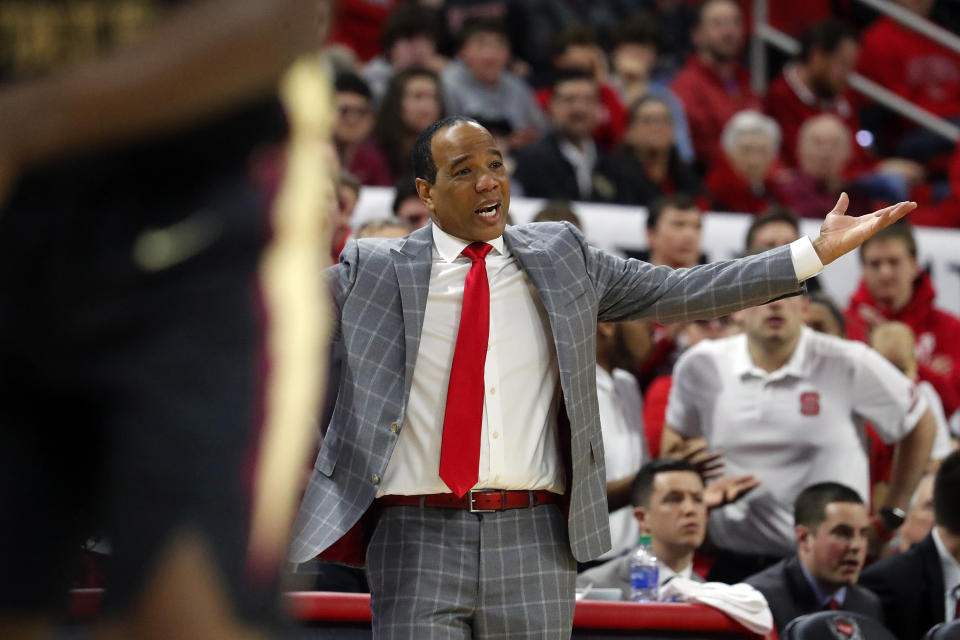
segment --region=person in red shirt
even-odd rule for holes
[[[744,41],[744,26],[739,6],[735,0],[706,0],[702,5],[692,35],[696,50],[675,78],[670,87],[683,103],[686,110],[698,166],[709,167],[720,154],[719,135],[727,121],[737,112],[746,109],[761,110],[761,99],[751,90],[749,72],[739,60]]]
[[[782,154],[784,162],[791,167],[797,164],[796,151],[797,137],[801,124],[813,116],[828,113],[839,117],[851,132],[857,132],[860,127],[856,101],[848,86],[847,76],[855,68],[859,47],[856,35],[847,25],[835,20],[829,20],[810,27],[801,36],[801,50],[798,60],[786,65],[781,73],[770,85],[765,100],[765,111],[779,123],[783,137]],[[870,168],[876,162],[857,144],[856,161]]]
[[[931,113],[949,119],[960,118],[960,55],[902,25],[889,17],[883,16],[870,25],[862,36],[858,70],[865,76]],[[952,142],[935,134],[922,130],[911,129],[898,143],[898,155],[924,161],[938,154],[950,151],[953,147]],[[929,17],[935,0],[897,0],[903,7],[924,18]]]
[[[734,116],[724,128],[722,136],[723,154],[717,158],[707,175],[705,183],[716,210],[757,214],[766,211],[771,205],[783,203],[783,195],[780,190],[778,175],[781,171],[777,159],[780,141],[780,132],[775,120],[756,111],[742,111]]]
[[[872,327],[887,320],[900,321],[910,327],[916,335],[916,352],[919,368],[919,379],[929,381],[937,390],[949,416],[957,409],[957,393],[960,388],[960,319],[934,306],[935,292],[929,274],[921,270],[918,264],[916,244],[912,231],[907,223],[899,223],[880,232],[863,245],[860,251],[863,279],[845,311],[848,338],[866,342]]]
[[[573,25],[566,28],[559,36],[555,45],[553,60],[554,67],[558,69],[580,69],[587,72],[597,80],[599,104],[597,122],[592,134],[595,142],[603,151],[611,151],[620,143],[627,128],[628,114],[617,92],[608,81],[609,70],[603,49],[598,45],[595,31],[591,27],[583,25]],[[548,112],[554,86],[548,85],[535,92],[537,99],[544,112]]]

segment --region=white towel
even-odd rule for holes
[[[700,603],[719,609],[757,634],[768,634],[774,627],[772,614],[764,595],[748,584],[742,583],[732,585],[716,582],[700,583],[677,575],[660,588],[660,600],[678,599],[689,602]]]

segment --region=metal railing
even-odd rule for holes
[[[960,126],[937,116],[894,93],[856,72],[851,72],[848,77],[849,84],[855,90],[876,102],[925,128],[942,136],[955,143],[960,141]],[[754,0],[754,28],[751,46],[751,68],[753,89],[761,94],[766,90],[767,68],[766,44],[792,55],[799,54],[800,45],[797,40],[771,26],[768,19],[768,0]],[[888,0],[856,0],[871,7],[924,36],[932,39],[960,54],[960,37]]]

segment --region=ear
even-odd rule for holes
[[[433,185],[424,179],[420,178],[416,178],[415,181],[416,190],[420,198],[425,205],[431,212],[435,212],[436,210],[431,193]]]
[[[795,525],[795,536],[797,543],[798,550],[806,550],[811,544],[813,536],[813,532],[805,525]]]
[[[640,531],[645,534],[650,532],[649,525],[647,521],[646,514],[646,508],[639,506],[634,508],[633,514],[639,525]]]

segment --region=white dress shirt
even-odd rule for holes
[[[621,369],[613,369],[611,374],[597,364],[597,385],[600,420],[605,455],[606,475],[607,482],[622,479],[638,472],[647,457],[642,418],[642,401],[637,380],[631,373]],[[612,548],[599,559],[609,559],[635,547],[639,533],[639,526],[633,513],[633,507],[629,505],[610,513],[610,525]]]
[[[484,369],[485,388],[477,488],[565,491],[565,481],[558,440],[556,417],[559,403],[559,373],[553,336],[545,308],[531,283],[500,237],[488,242],[493,248],[485,259],[490,292],[489,346]],[[459,255],[470,242],[451,236],[432,223],[434,247],[425,316],[403,425],[377,495],[415,495],[451,492],[439,477],[442,429],[449,378],[461,312],[464,284],[472,260]],[[823,268],[808,237],[791,243],[791,258],[800,282],[819,273]]]
[[[547,315],[538,294],[500,237],[489,242],[493,248],[485,259],[490,291],[489,345],[484,370],[485,390],[477,488],[549,490],[563,494],[565,482],[556,429],[559,394],[559,375],[554,342]],[[472,261],[459,255],[469,243],[448,234],[433,224],[434,251],[425,315],[406,416],[377,496],[446,493],[450,490],[438,476],[442,433],[448,383],[459,324],[465,280]]]
[[[944,588],[945,622],[951,622],[955,616],[957,600],[954,590],[960,588],[960,563],[949,553],[939,535],[936,525],[931,533],[940,559]]]

